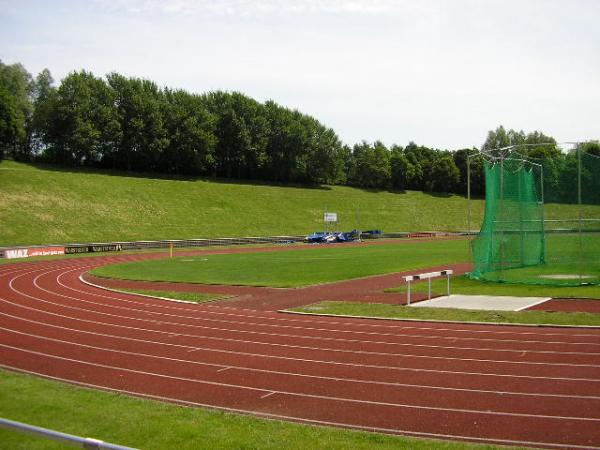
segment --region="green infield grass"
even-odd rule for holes
[[[574,326],[600,326],[600,314],[565,312],[527,311],[516,312],[512,311],[486,311],[440,308],[416,308],[399,305],[388,305],[390,304],[329,301],[292,309],[292,311],[315,314],[326,314],[346,316],[390,318],[399,319],[452,321],[465,322],[480,322],[499,323]]]
[[[119,291],[134,293],[169,299],[180,300],[196,303],[203,303],[227,298],[230,296],[217,295],[201,293],[191,292],[170,291],[158,290],[135,289],[125,288],[120,288]]]
[[[280,287],[295,287],[336,281],[434,266],[452,262],[468,260],[468,243],[464,240],[442,240],[438,241],[410,241],[395,243],[366,243],[355,246],[334,245],[284,251],[272,251],[242,254],[204,255],[193,257],[181,257],[104,266],[91,271],[95,275],[105,277],[137,280],[182,282],[212,284],[245,285]]]
[[[311,449],[354,450],[384,449],[445,450],[501,450],[509,447],[416,439],[324,427],[309,426],[272,420],[266,420],[198,408],[189,408],[117,394],[87,389],[0,369],[0,416],[5,418],[84,437],[91,437],[113,443],[143,449],[164,450],[181,449],[199,450],[278,449],[302,450]],[[44,450],[65,449],[64,445],[36,437],[27,436],[13,431],[0,429],[0,447],[13,450]]]

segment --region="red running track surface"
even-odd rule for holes
[[[158,255],[123,255],[0,265],[0,366],[79,384],[181,403],[305,423],[330,425],[421,437],[551,448],[600,448],[600,329],[471,325],[299,316],[268,310],[262,300],[258,309],[245,299],[196,305],[157,300],[103,290],[80,282],[80,275],[98,265],[154,257]],[[345,292],[348,286],[333,284],[325,286],[333,292]],[[384,281],[375,276],[366,281],[379,285]],[[313,301],[309,291],[305,292],[305,304]],[[303,295],[294,290],[293,304]]]

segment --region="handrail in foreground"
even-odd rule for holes
[[[2,418],[0,418],[0,428],[4,428],[49,439],[68,444],[89,450],[137,450],[133,448],[105,442],[97,439],[89,438],[85,438],[39,427]]]

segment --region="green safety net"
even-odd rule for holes
[[[486,198],[484,218],[478,237],[471,242],[474,268],[469,277],[475,279],[500,282],[548,285],[569,285],[600,284],[600,157],[576,150],[554,158],[538,159],[527,157],[516,151],[497,157],[487,158],[484,165],[486,188]]]

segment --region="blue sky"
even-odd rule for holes
[[[454,149],[481,145],[488,131],[500,125],[527,131],[540,130],[562,141],[600,139],[600,0],[450,0],[446,1],[362,0],[162,0],[0,1],[0,59],[5,63],[21,62],[34,74],[47,66],[57,81],[73,70],[86,69],[100,76],[112,71],[151,79],[160,84],[199,93],[217,89],[240,91],[262,102],[268,99],[311,115],[334,129],[345,143],[380,140],[387,144],[407,144],[409,140],[432,147]]]

